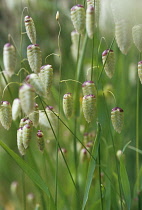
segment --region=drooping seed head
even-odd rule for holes
[[[94,118],[96,114],[96,100],[95,95],[85,95],[83,98],[82,105],[83,113],[85,118],[88,123],[92,121]]]
[[[7,42],[4,46],[3,51],[3,58],[4,68],[6,72],[7,72],[10,77],[14,74],[15,70],[16,60],[16,52],[15,48],[12,44],[8,43]]]
[[[84,97],[86,95],[96,95],[96,90],[95,85],[93,81],[85,81],[82,85],[82,89]]]
[[[64,95],[63,98],[63,110],[66,117],[69,118],[71,117],[73,109],[73,101],[72,94],[70,93],[68,93]]]
[[[19,151],[22,156],[26,154],[26,149],[24,148],[23,141],[23,127],[20,127],[17,131],[17,146]]]
[[[109,78],[112,78],[113,75],[115,70],[115,62],[114,51],[109,49],[105,50],[102,54],[102,60],[106,74]]]
[[[25,84],[21,86],[19,90],[19,98],[21,102],[21,106],[23,111],[26,115],[30,114],[34,109],[34,105],[35,101],[34,103],[35,99],[34,100],[35,96],[35,95],[33,87],[29,84]]]
[[[86,30],[89,38],[92,39],[94,34],[95,24],[95,11],[93,6],[88,6],[86,12]]]
[[[40,68],[42,64],[41,52],[40,48],[38,44],[32,44],[34,45],[29,45],[27,48],[27,56],[30,67],[33,72],[37,74],[38,73],[40,72]]]
[[[21,113],[21,103],[19,98],[15,98],[13,101],[12,108],[12,119],[15,120],[18,118]]]
[[[123,109],[119,108],[120,107],[116,107],[112,109],[111,114],[111,118],[112,124],[116,132],[121,133],[121,131],[123,127],[123,123],[124,113]]]
[[[132,31],[133,41],[135,45],[140,52],[142,52],[142,37],[141,39],[142,35],[142,24],[138,24],[140,25],[135,25],[132,29]]]
[[[23,126],[23,145],[26,150],[29,146],[29,143],[31,139],[32,127],[30,124],[27,124]]]
[[[11,104],[7,101],[1,101],[0,106],[0,121],[2,125],[5,129],[9,130],[10,126],[11,128],[12,118],[12,111]]]
[[[25,16],[24,21],[25,22],[25,26],[28,38],[29,38],[32,44],[36,44],[36,31],[35,26],[33,20],[30,16]]]
[[[71,8],[71,19],[75,29],[79,34],[83,34],[84,33],[85,25],[85,11],[83,6],[79,4],[74,6]]]

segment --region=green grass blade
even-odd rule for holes
[[[130,185],[126,169],[123,159],[120,159],[120,174],[122,186],[123,191],[125,200],[127,207],[128,210],[130,209],[131,205],[131,196]]]
[[[53,199],[51,194],[46,184],[38,174],[23,160],[5,144],[1,141],[0,142],[1,147],[12,157],[12,158],[19,166],[32,181],[46,194],[49,198],[51,202],[51,209],[55,209],[55,207]]]
[[[98,127],[97,134],[94,144],[93,151],[92,149],[92,154],[94,158],[93,160],[93,158],[91,158],[89,163],[88,172],[87,176],[85,189],[83,201],[82,210],[84,210],[88,199],[89,192],[91,185],[92,180],[93,178],[94,172],[96,165],[96,161],[94,159],[96,159],[97,158],[99,145],[101,133],[101,127],[100,123],[98,123]]]

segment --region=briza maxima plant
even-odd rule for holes
[[[83,96],[88,95],[96,95],[96,89],[95,85],[93,81],[85,81],[82,85]]]
[[[72,116],[73,106],[73,101],[72,94],[70,93],[66,93],[65,95],[64,93],[63,100],[63,110],[66,117],[69,118]]]
[[[96,114],[96,97],[93,95],[85,95],[83,98],[82,105],[83,113],[85,118],[88,123],[92,121],[94,118]]]
[[[85,29],[85,10],[83,6],[79,4],[76,5],[71,8],[71,18],[73,25],[75,29],[79,34],[83,34]]]
[[[111,114],[111,118],[112,124],[116,132],[121,133],[121,131],[123,127],[124,116],[124,112],[123,109],[119,108],[120,107],[116,107],[112,109]]]
[[[32,124],[28,125],[30,124],[27,124],[23,126],[23,145],[26,150],[29,146],[29,143],[31,139],[32,129]]]
[[[132,29],[132,31],[133,41],[135,45],[140,52],[142,52],[142,24],[138,24],[140,25],[135,25]]]
[[[10,77],[15,73],[16,57],[16,52],[15,47],[11,44],[10,43],[6,43],[4,46],[3,51],[3,58],[4,68],[6,72],[7,72]]]
[[[24,84],[20,87],[19,92],[19,98],[21,102],[22,111],[27,115],[34,111],[34,105],[35,101],[34,96],[35,98],[35,93],[33,87],[29,84]]]
[[[15,98],[13,101],[12,108],[12,119],[15,120],[20,116],[21,112],[21,103],[19,98]]]
[[[27,35],[30,40],[32,44],[36,44],[36,31],[33,19],[29,16],[25,16],[24,20],[25,24],[26,31]]]
[[[109,78],[112,78],[115,70],[115,62],[114,51],[110,49],[105,50],[102,54],[102,60],[106,74]]]
[[[11,104],[7,101],[1,101],[0,106],[0,121],[2,125],[5,129],[9,130],[10,126],[11,128],[12,118],[12,111]]]
[[[24,148],[23,141],[23,127],[20,127],[17,131],[17,146],[19,151],[22,156],[26,154],[26,149]]]
[[[32,44],[34,45],[29,45],[27,48],[27,56],[29,64],[31,69],[34,73],[38,73],[40,72],[40,68],[42,64],[41,52],[40,48],[38,44]]]
[[[92,39],[94,34],[95,24],[95,10],[93,6],[87,6],[86,15],[86,30],[89,38]]]

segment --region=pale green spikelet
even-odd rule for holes
[[[11,104],[7,101],[1,101],[0,108],[0,121],[2,125],[5,129],[9,130],[10,126],[11,128],[12,118],[12,111]]]
[[[21,102],[22,111],[27,115],[34,111],[35,95],[33,87],[29,84],[24,84],[24,85],[20,87],[19,92],[19,98]]]
[[[106,74],[109,78],[112,78],[113,75],[115,70],[115,62],[114,51],[112,50],[106,49],[108,50],[105,50],[102,54],[102,60]]]
[[[29,45],[27,48],[27,56],[29,64],[31,69],[34,73],[38,73],[40,72],[40,68],[42,64],[41,52],[40,48],[38,44],[32,44],[34,45]]]
[[[38,75],[34,73],[33,73],[29,75],[28,75],[25,80],[26,82],[27,83],[31,85],[32,85],[35,90],[36,93],[41,96],[45,96],[45,89],[44,85],[42,81]]]
[[[38,130],[37,135],[38,146],[40,151],[43,151],[45,146],[44,139],[44,135],[42,131],[40,130]]]
[[[141,83],[142,85],[142,61],[139,61],[138,64],[138,75]]]
[[[23,145],[26,150],[29,146],[29,143],[31,139],[32,127],[31,125],[27,124],[23,126]]]
[[[140,25],[135,25],[132,29],[132,31],[133,41],[135,45],[140,52],[142,52],[142,24],[138,24]]]
[[[40,68],[40,71],[39,76],[41,80],[44,85],[46,93],[48,94],[50,91],[53,79],[53,70],[52,65],[48,65],[50,64],[46,65],[45,65]]]
[[[44,111],[39,110],[39,127],[40,125],[42,129],[49,129],[50,127],[47,117]]]
[[[63,110],[66,117],[69,118],[72,116],[73,105],[73,101],[72,94],[70,93],[68,93],[64,95],[63,98]]]
[[[96,89],[95,85],[93,81],[85,81],[82,85],[83,96],[88,95],[96,95]]]
[[[83,113],[85,118],[88,123],[92,121],[94,118],[96,114],[96,99],[94,95],[85,95],[83,98],[82,105]]]
[[[77,60],[78,50],[79,37],[79,33],[76,31],[72,31],[71,34],[71,41],[72,43],[71,48],[71,52],[72,56],[75,61]],[[81,49],[81,47],[79,50],[80,53]]]
[[[36,44],[36,31],[33,19],[29,16],[25,16],[24,20],[25,24],[25,26],[28,38],[29,38],[32,44]]]
[[[4,45],[3,52],[3,58],[4,68],[6,72],[7,72],[10,77],[14,74],[15,70],[16,60],[16,52],[15,48],[12,44],[8,43]]]
[[[23,127],[20,127],[17,131],[17,146],[19,151],[22,156],[26,154],[26,149],[24,148],[23,141]]]
[[[87,0],[87,7],[92,6],[94,7],[94,0]]]
[[[79,34],[83,34],[84,33],[85,25],[85,11],[83,6],[79,4],[74,6],[71,8],[71,19],[75,29]]]
[[[36,127],[38,126],[39,122],[39,108],[38,104],[35,103],[34,107],[34,111],[29,115],[29,119],[33,122],[33,126]]]
[[[54,112],[53,107],[51,106],[47,106],[46,108],[46,112],[51,123],[54,129],[57,129],[58,117],[58,113]]]
[[[120,107],[116,107],[112,109],[111,114],[111,118],[112,124],[114,128],[115,131],[119,133],[121,133],[121,131],[123,127],[123,123],[124,113],[123,109],[119,108]]]
[[[88,6],[86,12],[86,30],[89,38],[92,39],[94,34],[95,24],[95,11],[93,6]]]
[[[15,98],[13,101],[12,108],[12,118],[14,121],[20,116],[21,112],[21,103],[19,98]]]

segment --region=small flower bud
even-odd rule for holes
[[[3,52],[3,61],[5,70],[8,74],[10,77],[14,74],[15,70],[16,58],[16,54],[15,47],[9,43],[8,43],[4,45]]]
[[[28,84],[24,84],[24,85],[20,87],[19,92],[19,98],[21,102],[21,106],[24,113],[28,115],[29,114],[33,111],[34,111],[34,104],[35,98],[34,100],[35,95],[34,90],[32,86]]]
[[[111,114],[111,118],[112,124],[114,128],[115,131],[119,133],[121,133],[121,132],[123,125],[124,112],[123,109],[119,108],[120,107],[116,107],[112,109]]]
[[[40,68],[42,64],[41,52],[40,48],[38,44],[32,44],[34,45],[29,45],[27,48],[27,56],[29,64],[31,69],[34,73],[38,73],[40,72]]]
[[[79,34],[83,34],[84,33],[85,25],[85,11],[83,6],[78,4],[79,5],[76,5],[71,8],[71,19],[75,29]]]
[[[1,101],[0,108],[0,121],[2,125],[5,129],[9,130],[10,126],[11,128],[12,118],[12,109],[10,103],[7,101]]]
[[[112,77],[114,73],[115,68],[115,64],[114,51],[112,50],[106,49],[108,50],[105,50],[102,54],[102,60],[104,67],[106,73],[109,78],[113,78]]]
[[[63,98],[63,110],[66,117],[69,118],[71,117],[73,108],[73,101],[72,94],[70,93],[68,93],[64,95]]]
[[[84,115],[85,118],[88,123],[92,121],[94,119],[96,112],[96,99],[94,95],[87,95],[83,97],[82,106],[83,111]]]
[[[24,20],[25,24],[25,26],[28,38],[29,38],[32,44],[36,44],[36,31],[33,19],[29,16],[25,16]]]

